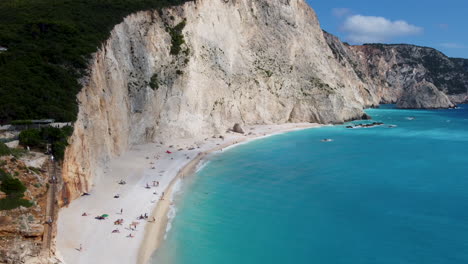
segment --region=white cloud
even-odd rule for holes
[[[468,46],[462,44],[456,43],[441,43],[438,45],[445,48],[454,49],[463,49],[468,48]]]
[[[347,33],[347,40],[354,43],[367,43],[386,42],[396,37],[414,35],[419,34],[423,32],[423,28],[410,24],[402,20],[392,21],[383,17],[356,15],[348,16],[342,26],[342,30]]]
[[[347,8],[333,8],[332,11],[333,16],[340,18],[350,15],[352,13],[351,9]]]

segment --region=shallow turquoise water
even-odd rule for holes
[[[468,263],[468,104],[456,110],[397,110],[387,106],[366,111],[377,121],[386,122],[385,126],[361,129],[347,129],[343,126],[329,127],[293,132],[258,140],[229,150],[213,158],[202,170],[185,182],[177,202],[177,215],[162,247],[153,256],[152,263],[190,264],[271,263],[425,263]],[[324,138],[333,138],[333,142],[320,142]],[[395,128],[388,128],[389,124],[399,125]],[[410,115],[415,120],[407,120]]]

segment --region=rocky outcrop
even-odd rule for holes
[[[428,108],[440,108],[449,107],[456,103],[468,102],[468,60],[451,58],[436,50],[431,48],[400,44],[396,45],[376,44],[368,44],[360,46],[351,46],[342,42],[331,34],[323,32],[328,44],[333,52],[335,59],[346,68],[352,68],[358,77],[362,80],[373,99],[377,98],[380,103],[392,103],[401,102],[398,106],[411,106],[418,108],[424,105]],[[415,91],[422,93],[427,92],[429,94],[419,94]],[[433,91],[434,86],[439,92]]]
[[[405,89],[403,93],[400,97],[397,102],[397,107],[405,109],[420,109],[443,108],[451,108],[455,106],[443,92],[437,89],[434,84],[433,84],[424,80],[414,84]]]
[[[201,0],[157,12],[141,12],[130,16],[114,28],[109,39],[95,55],[91,63],[88,79],[82,80],[84,87],[78,96],[79,113],[70,145],[66,150],[63,172],[65,187],[62,197],[64,202],[77,197],[92,186],[93,178],[103,175],[101,169],[110,158],[120,154],[134,144],[155,141],[162,141],[168,144],[182,138],[202,139],[208,135],[221,134],[235,124],[266,124],[294,122],[340,123],[363,116],[363,107],[379,104],[378,98],[349,65],[341,64],[335,60],[320,28],[316,15],[304,0],[239,0],[233,1]]]
[[[21,181],[27,189],[24,195],[24,199],[34,202],[31,207],[21,207],[6,210],[3,206],[7,205],[8,203],[2,203],[2,207],[0,211],[0,263],[53,263],[48,260],[49,250],[44,250],[43,239],[46,216],[47,191],[48,189],[47,176],[42,170],[29,167],[21,161],[13,157],[0,157],[0,173],[5,173],[13,175]],[[4,193],[0,192],[0,199],[7,199]],[[14,202],[10,199],[10,203]]]
[[[244,132],[241,126],[239,126],[241,125],[237,123],[233,126],[232,131],[234,132],[243,134]]]
[[[464,60],[451,59],[435,49],[410,45],[394,45],[371,44],[360,46],[351,46],[350,49],[356,52],[362,62],[367,65],[367,74],[373,79],[375,84],[381,84],[383,89],[381,102],[386,103],[393,103],[399,100],[402,95],[414,94],[409,90],[414,90],[414,84],[422,83],[417,87],[425,87],[427,83],[431,84],[438,90],[447,95],[448,99],[453,103],[462,103],[467,101],[468,87],[468,72]],[[442,102],[433,100],[426,102],[419,101],[431,108],[436,108],[440,105],[431,105],[430,102]],[[420,100],[424,98],[430,99],[432,95],[420,95],[414,100]],[[422,91],[430,92],[433,89],[423,89]]]

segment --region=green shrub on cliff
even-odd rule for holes
[[[114,26],[122,21],[124,17],[131,13],[142,10],[158,9],[183,3],[189,0],[20,0],[1,0],[0,5],[0,45],[8,50],[0,52],[0,123],[21,119],[26,120],[30,119],[53,118],[59,121],[75,121],[78,108],[75,98],[81,87],[77,79],[85,74],[87,63],[91,56],[108,37],[110,32]],[[181,41],[176,34],[174,52],[176,52],[177,44]]]
[[[17,208],[21,206],[28,207],[32,206],[31,202],[22,198],[26,189],[25,185],[17,178],[12,177],[12,176],[4,171],[5,170],[0,169],[0,191],[4,192],[7,196],[6,198],[0,199],[0,210],[9,210]]]
[[[182,32],[186,24],[186,20],[184,20],[178,24],[174,27],[172,28],[168,27],[167,29],[171,37],[171,47],[170,54],[178,56],[182,49],[182,47],[181,47],[185,42]]]
[[[39,130],[37,129],[29,129],[22,131],[19,135],[19,140],[20,144],[24,146],[35,147],[39,147],[41,143],[41,139]]]
[[[12,154],[11,153],[10,149],[2,142],[0,142],[0,156],[4,156]]]
[[[30,129],[22,131],[19,136],[19,141],[22,146],[28,146],[32,148],[37,148],[45,150],[47,144],[50,144],[52,153],[56,159],[61,160],[63,159],[66,146],[68,146],[68,137],[73,133],[73,128],[69,126],[66,126],[62,128],[49,127],[45,127],[38,129]]]
[[[24,192],[26,191],[26,188],[22,182],[17,178],[7,177],[6,179],[2,180],[2,182],[0,186],[0,190],[9,196],[22,197],[24,196]]]

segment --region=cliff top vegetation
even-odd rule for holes
[[[78,109],[76,95],[81,88],[78,79],[86,74],[87,63],[91,56],[108,37],[110,32],[114,26],[122,21],[125,16],[138,11],[157,9],[180,4],[189,0],[1,0],[0,5],[0,46],[4,48],[0,52],[0,124],[19,119],[30,119],[53,118],[59,121],[75,121]]]

